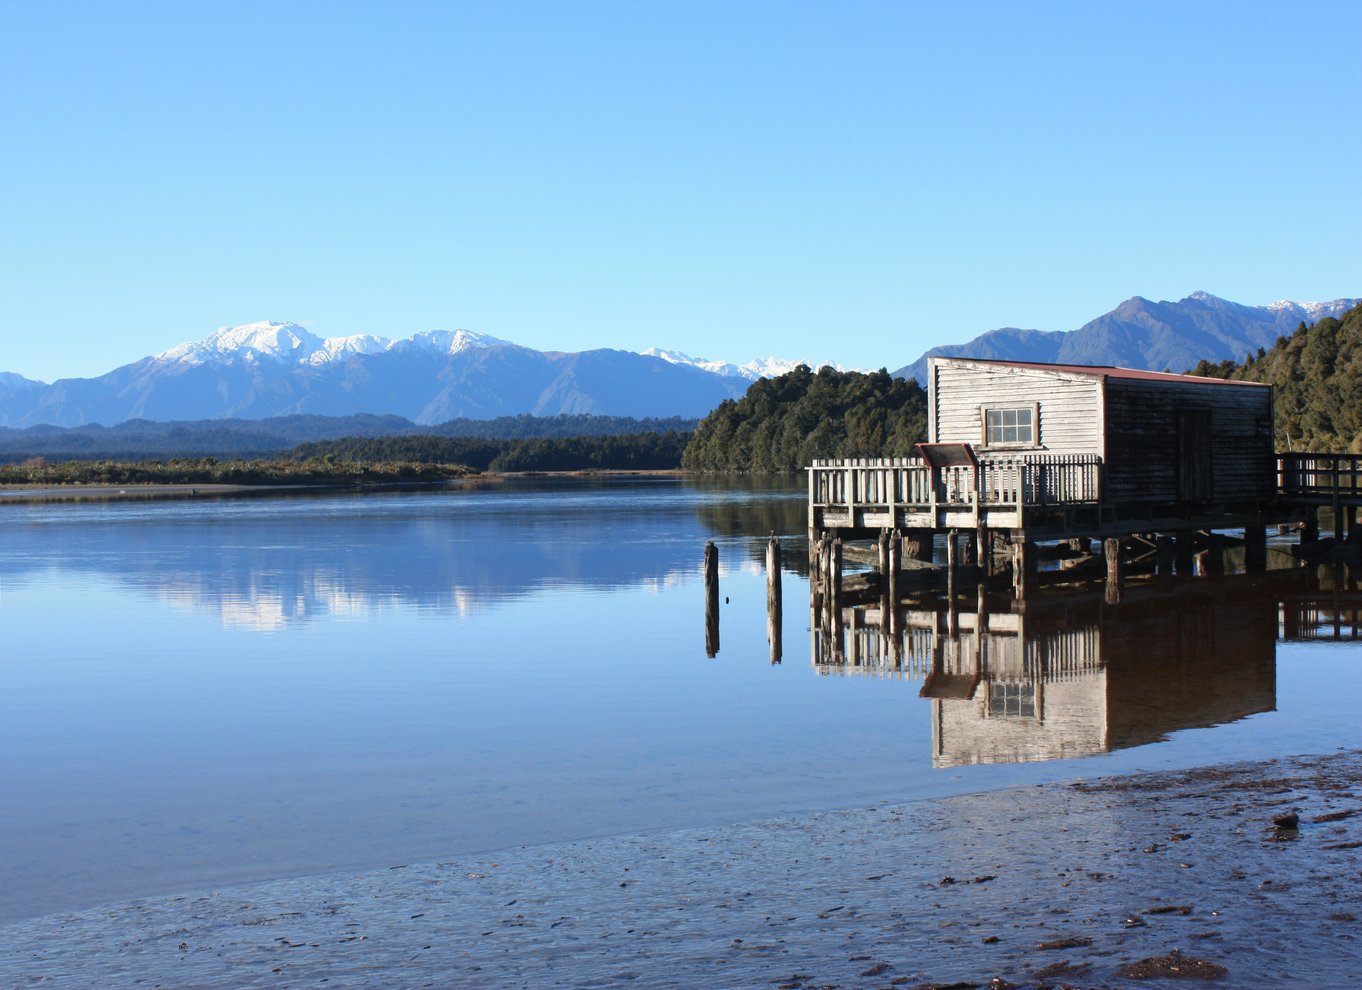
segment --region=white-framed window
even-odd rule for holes
[[[989,682],[987,691],[988,713],[989,717],[1007,717],[1035,719],[1037,712],[1037,693],[1035,685],[1028,685],[1006,682]]]
[[[1038,403],[1028,403],[1015,405],[991,405],[982,407],[981,414],[983,429],[982,441],[985,447],[1033,447],[1038,445]]]

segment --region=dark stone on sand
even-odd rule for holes
[[[1036,979],[1044,980],[1062,977],[1076,977],[1085,975],[1092,967],[1090,963],[1071,964],[1067,959],[1046,966],[1035,971],[1033,975]]]
[[[1299,817],[1297,813],[1295,811],[1275,815],[1272,820],[1274,827],[1281,830],[1293,830],[1298,828],[1299,824]]]
[[[1037,950],[1049,950],[1085,947],[1093,945],[1093,939],[1089,937],[1071,937],[1073,938],[1058,939],[1040,943],[1036,946]]]
[[[1211,961],[1183,955],[1175,949],[1165,956],[1151,957],[1120,967],[1117,971],[1118,977],[1134,979],[1186,979],[1213,980],[1222,978],[1228,974],[1228,969]]]

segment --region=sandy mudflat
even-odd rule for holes
[[[0,502],[37,502],[56,501],[172,498],[229,494],[260,490],[276,490],[290,486],[272,486],[225,484],[157,484],[91,485],[76,484],[72,485],[0,485]]]
[[[20,987],[500,987],[870,988],[885,987],[1338,987],[1362,985],[1362,752],[1062,784],[729,826],[542,846],[362,873],[277,881],[183,897],[163,897],[0,925],[0,985]],[[1298,830],[1274,829],[1273,817],[1298,810]]]

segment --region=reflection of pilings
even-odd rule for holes
[[[889,625],[890,655],[897,666],[902,661],[902,628],[898,579],[902,561],[902,540],[900,532],[896,529],[890,537],[888,551],[889,556],[888,573],[886,577],[887,592],[886,597],[889,604]]]
[[[834,654],[840,657],[843,653],[842,576],[843,566],[843,544],[841,538],[835,538],[829,548],[827,590],[825,597],[829,616],[829,633]]]
[[[878,564],[880,576],[881,602],[881,646],[886,648],[891,633],[893,605],[891,572],[893,568],[890,549],[891,539],[889,530],[882,528],[878,540]]]
[[[704,550],[704,578],[706,598],[706,652],[708,657],[712,658],[716,656],[719,650],[719,587],[718,554],[717,548],[713,541],[707,541]]]
[[[773,533],[768,542],[766,559],[767,583],[768,638],[770,646],[770,659],[773,664],[780,663],[782,658],[782,599],[781,556],[780,543]]]

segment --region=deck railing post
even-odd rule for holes
[[[1332,459],[1331,485],[1332,489],[1332,505],[1334,520],[1334,534],[1335,540],[1342,542],[1345,536],[1342,509],[1340,481],[1341,481],[1341,458],[1335,455]]]

